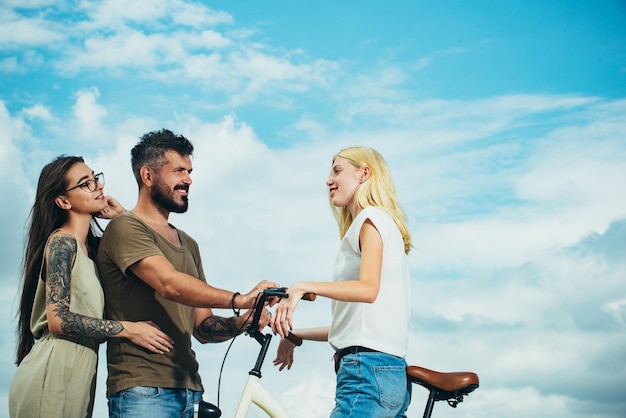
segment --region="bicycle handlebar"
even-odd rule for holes
[[[247,333],[254,337],[258,331],[259,333],[258,326],[262,311],[268,298],[276,297],[280,299],[288,298],[287,287],[281,287],[279,288],[269,288],[262,291],[259,295],[254,310],[254,315],[252,321],[247,328]],[[286,337],[289,341],[298,346],[302,345],[302,339],[294,334],[290,332]],[[305,293],[302,297],[303,300],[314,301],[317,295],[314,293]]]

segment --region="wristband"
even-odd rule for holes
[[[232,296],[231,301],[231,306],[234,314],[238,317],[240,316],[240,308],[238,309],[235,308],[235,297],[240,294],[239,292],[235,292]]]

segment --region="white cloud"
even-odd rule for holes
[[[206,49],[217,49],[226,47],[232,44],[232,40],[216,31],[210,30],[205,30],[200,33],[198,37],[192,37],[189,40],[191,46],[195,46],[199,48]]]
[[[79,135],[86,140],[87,138],[94,139],[103,136],[104,132],[102,120],[107,114],[106,108],[99,104],[97,100],[100,94],[97,88],[92,88],[88,89],[84,89],[76,93],[76,102],[72,108],[73,114],[76,120]]]
[[[343,112],[346,120],[361,118],[365,121],[370,118],[387,119],[390,126],[408,126],[420,132],[440,133],[445,145],[456,142],[463,142],[470,138],[467,134],[473,134],[474,139],[485,138],[492,134],[501,132],[505,128],[519,128],[532,123],[526,118],[539,117],[544,112],[555,112],[574,109],[598,101],[598,98],[565,95],[561,96],[525,95],[521,94],[490,97],[468,101],[431,99],[417,100],[413,97],[409,97],[397,91],[393,94],[380,92],[379,87],[391,88],[395,84],[385,83],[384,76],[381,80],[374,75],[370,78],[376,78],[376,83],[369,83],[369,76],[363,80],[358,79],[348,81],[348,88],[337,90],[336,95],[340,97],[348,92],[349,97],[363,97],[362,100],[349,101]]]
[[[288,411],[292,411],[295,417],[297,410],[297,416],[303,418],[315,418],[323,416],[329,416],[334,406],[334,391],[335,381],[334,377],[330,372],[323,375],[314,369],[306,380],[299,381],[281,394],[281,402]],[[326,364],[326,368],[330,368],[330,364]]]
[[[185,57],[183,45],[177,40],[166,34],[153,34],[149,35],[133,29],[126,29],[107,36],[96,36],[85,39],[83,45],[66,50],[68,56],[57,63],[62,71],[71,74],[87,69],[110,68],[120,70],[126,68],[145,68],[146,73],[151,73],[153,68],[166,63],[177,62]]]
[[[323,87],[336,77],[339,67],[335,62],[309,58],[299,50],[288,51],[278,50],[265,43],[247,39],[255,33],[252,29],[230,29],[234,19],[229,14],[213,10],[199,4],[175,1],[137,1],[130,7],[123,1],[112,0],[103,2],[81,2],[85,16],[77,14],[82,20],[64,25],[52,15],[43,14],[34,21],[13,14],[0,31],[0,39],[20,44],[50,45],[45,58],[33,51],[20,52],[16,57],[6,58],[2,66],[5,71],[14,72],[27,65],[51,63],[63,77],[72,77],[81,72],[104,70],[116,77],[126,77],[128,73],[138,71],[146,77],[191,88],[198,86],[209,91],[235,92],[227,103],[236,106],[250,103],[266,93],[310,91],[313,87]]]
[[[615,321],[622,325],[626,325],[626,299],[621,299],[617,300],[612,300],[604,304],[603,310],[610,313],[615,319]]]
[[[24,108],[23,112],[28,118],[33,119],[40,119],[48,122],[52,121],[52,114],[50,108],[41,104],[37,104],[29,108]]]
[[[51,46],[63,41],[65,37],[52,22],[40,17],[31,19],[25,19],[6,9],[1,9],[3,12],[4,16],[0,21],[0,41],[3,45],[2,49],[10,49],[18,50],[25,47],[40,46],[46,45]]]
[[[172,1],[164,0],[134,0],[131,6],[123,0],[106,0],[99,2],[84,2],[80,5],[88,11],[91,22],[97,28],[119,27],[128,24],[144,23],[148,24],[172,22],[179,25],[194,27],[202,27],[215,26],[221,24],[230,24],[234,21],[229,13],[214,10],[200,3],[192,3],[176,0]]]
[[[56,0],[4,0],[2,5],[8,8],[13,8],[17,7],[22,8],[39,8],[43,6],[48,6],[55,3]]]
[[[221,11],[211,9],[201,4],[192,4],[182,1],[177,1],[172,3],[170,10],[174,21],[181,24],[199,28],[202,27],[221,25],[229,25],[233,23],[233,17],[228,13]]]
[[[90,18],[91,24],[97,28],[113,28],[123,26],[128,22],[141,22],[150,23],[167,15],[169,8],[170,1],[164,0],[148,1],[150,0],[137,0],[133,1],[132,5],[122,0],[106,0],[104,1],[86,1],[81,4],[82,8],[88,12]]]

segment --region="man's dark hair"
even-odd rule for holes
[[[176,135],[168,129],[162,129],[162,130],[150,132],[142,136],[138,142],[131,151],[131,164],[134,175],[139,186],[142,184],[140,173],[141,167],[148,166],[158,171],[167,161],[165,155],[165,151],[175,151],[181,156],[191,156],[193,152],[193,145],[188,139],[181,135]]]

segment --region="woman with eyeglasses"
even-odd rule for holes
[[[162,354],[172,348],[172,340],[152,323],[103,320],[104,297],[94,261],[101,230],[94,217],[109,219],[124,211],[123,207],[114,199],[104,194],[104,177],[102,173],[96,174],[78,156],[60,156],[43,168],[39,178],[35,201],[31,211],[23,265],[23,286],[19,311],[17,358],[18,367],[11,384],[9,395],[9,411],[12,418],[23,417],[78,418],[90,417],[93,409],[99,344],[108,338],[126,338],[156,355]]]

